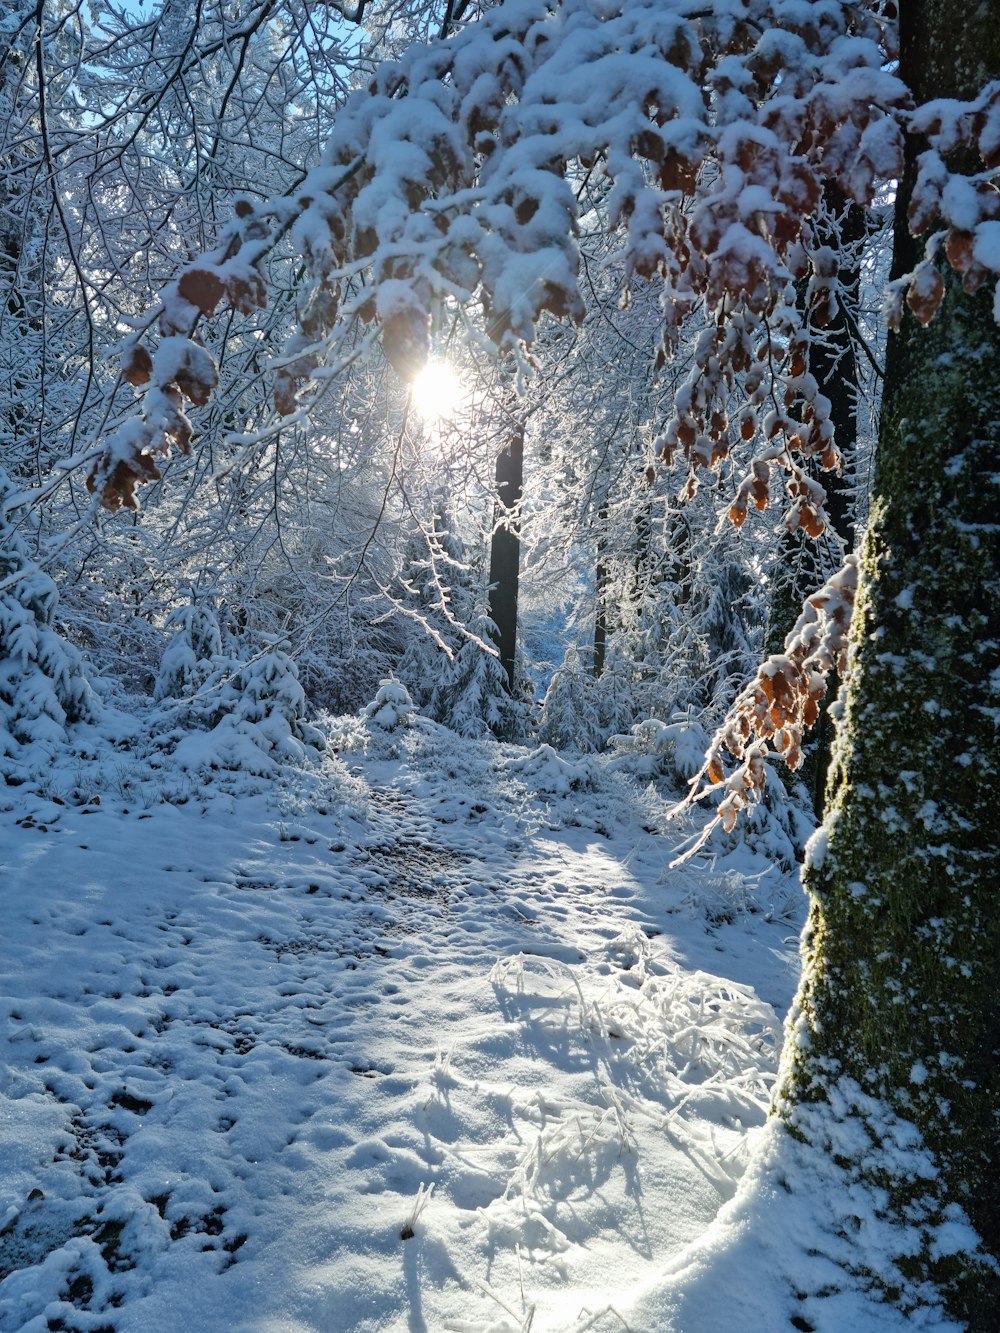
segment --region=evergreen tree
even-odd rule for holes
[[[15,518],[15,490],[6,474],[0,468],[0,754],[5,759],[29,764],[32,758],[22,749],[37,742],[59,743],[65,739],[66,725],[97,718],[97,700],[89,684],[79,651],[60,636],[53,622],[59,598],[54,581],[32,560]]]
[[[414,623],[406,650],[398,664],[398,674],[420,706],[426,709],[448,663],[447,653],[457,651],[462,643],[464,627],[472,617],[475,599],[472,572],[467,563],[466,552],[444,494],[439,491],[433,498],[431,521],[428,530],[418,529],[409,536],[399,580],[404,590],[403,610]]]
[[[305,720],[307,705],[294,662],[280,641],[276,640],[240,668],[224,696],[226,720],[234,727],[251,735],[260,748],[278,760],[302,760],[307,748],[319,751],[325,745],[320,731]]]
[[[198,594],[192,589],[190,602],[171,613],[165,628],[175,631],[163,653],[154,689],[154,700],[183,699],[193,695],[217,673],[226,671],[231,665],[230,660],[223,656],[223,637],[213,597]]]
[[[221,655],[211,659],[212,670],[194,697],[180,701],[181,728],[169,732],[169,743],[174,745],[175,760],[181,767],[202,772],[221,770],[261,775],[273,773],[280,763],[300,763],[325,747],[323,734],[306,720],[307,705],[295,664],[279,640],[274,639],[245,663]]]
[[[501,740],[511,741],[520,739],[526,728],[524,701],[512,693],[507,673],[495,647],[497,630],[487,615],[480,615],[470,627],[470,633],[445,671],[442,681],[433,690],[428,710],[433,718],[465,737],[482,737],[491,732]]]
[[[601,748],[607,736],[600,714],[600,683],[582,663],[579,650],[571,645],[567,650],[564,660],[554,673],[543,700],[539,734],[540,741],[551,746],[588,752]]]

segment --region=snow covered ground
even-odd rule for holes
[[[798,891],[791,876],[741,848],[724,864],[666,868],[679,833],[664,823],[665,798],[622,774],[585,767],[582,790],[556,757],[457,740],[431,724],[387,733],[359,724],[315,768],[264,782],[118,767],[98,758],[8,792],[0,804],[0,1016],[0,1330],[209,1330],[510,1333],[667,1328],[667,1304],[649,1297],[734,1194],[765,1113],[797,967]],[[695,1301],[679,1333],[728,1333],[711,1303]]]

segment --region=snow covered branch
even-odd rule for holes
[[[675,809],[675,813],[721,786],[725,792],[713,820],[708,823],[697,842],[681,859],[687,859],[703,846],[717,824],[730,832],[742,810],[762,796],[767,780],[767,754],[778,754],[793,771],[801,766],[803,736],[817,722],[831,673],[845,674],[847,662],[848,640],[857,586],[858,558],[853,553],[819,591],[808,599],[780,654],[772,654],[760,667],[754,681],[741,692],[711,742],[704,765],[691,781],[689,795]],[[722,752],[727,752],[738,761],[737,767],[727,775]]]

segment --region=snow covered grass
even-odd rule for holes
[[[754,1207],[737,1192],[765,1119],[796,969],[791,881],[745,848],[712,867],[666,871],[672,844],[656,829],[668,799],[588,760],[584,782],[559,755],[460,740],[395,703],[393,715],[331,725],[328,751],[273,778],[178,766],[122,727],[118,748],[95,732],[0,802],[0,906],[6,943],[0,1009],[0,1330],[175,1330],[460,1330],[485,1333],[621,1328],[714,1333],[730,1326],[705,1291],[705,1255],[725,1247],[712,1225],[724,1204],[743,1230]],[[776,1278],[756,1302],[785,1320],[795,1301]]]

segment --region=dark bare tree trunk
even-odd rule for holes
[[[490,561],[489,615],[497,628],[497,648],[512,693],[514,689],[517,640],[520,543],[520,511],[523,483],[524,424],[519,422],[513,427],[509,445],[498,457],[496,467],[496,497]]]
[[[884,1193],[886,1217],[920,1238],[907,1266],[910,1279],[935,1283],[955,1315],[977,1333],[996,1329],[1000,1295],[1000,1005],[997,993],[1000,923],[996,899],[1000,693],[1000,339],[988,287],[972,297],[951,280],[943,306],[926,330],[907,315],[902,332],[891,337],[870,528],[865,540],[849,670],[829,783],[826,821],[805,875],[812,905],[804,945],[805,965],[779,1109],[793,1133],[814,1142],[818,1125],[849,1122],[856,1147],[850,1166]],[[902,8],[902,70],[919,103],[933,97],[969,98],[1000,73],[1000,29],[993,6],[945,0],[910,0]],[[908,272],[919,253],[905,222],[919,144],[913,148],[897,202],[895,272]],[[948,1218],[972,1222],[986,1257],[937,1243]],[[902,1169],[888,1142],[902,1131],[926,1155],[935,1175]]]
[[[599,511],[599,535],[597,543],[597,557],[595,571],[595,619],[593,661],[592,673],[596,680],[603,674],[606,658],[608,631],[608,594],[609,574],[606,561],[607,539],[608,504],[606,499],[601,505]]]

